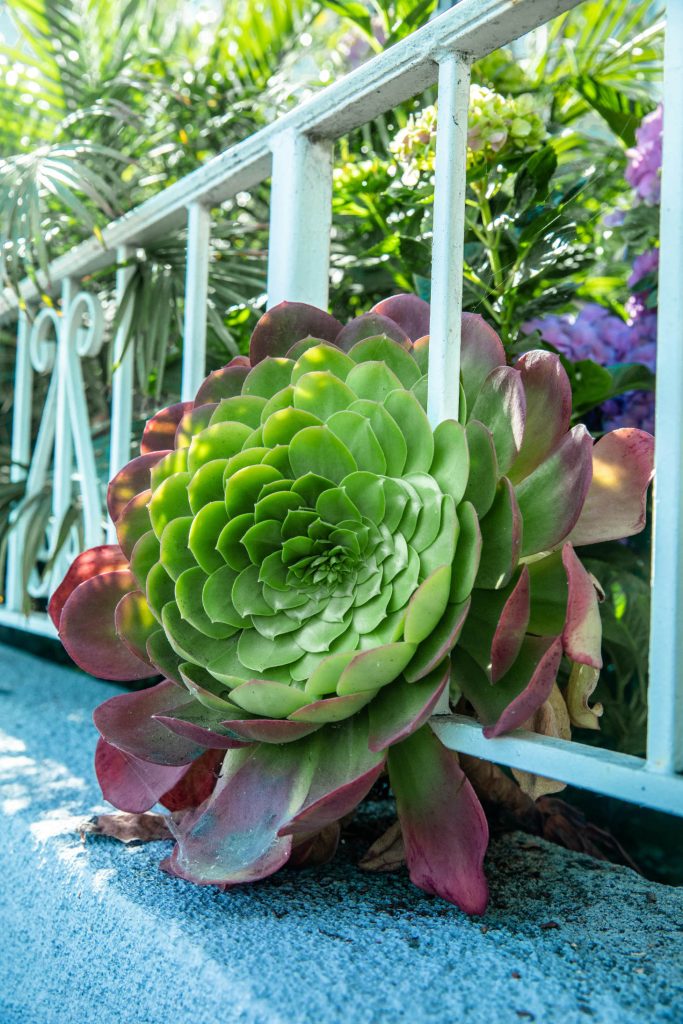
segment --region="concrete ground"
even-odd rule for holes
[[[92,709],[116,688],[7,647],[0,647],[0,1024],[62,1024],[98,1022],[128,1024],[368,1024],[401,1021],[453,1024],[579,1024],[655,1024],[683,1021],[683,891],[648,882],[627,869],[610,866],[518,834],[493,843],[487,865],[493,896],[485,918],[470,920],[454,908],[413,888],[404,873],[386,876],[364,874],[354,866],[361,848],[348,841],[332,866],[282,874],[257,885],[224,893],[170,878],[157,869],[165,844],[125,847],[107,839],[80,840],[75,825],[103,806],[92,768],[95,735],[90,719]]]

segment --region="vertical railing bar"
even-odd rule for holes
[[[465,218],[467,138],[470,73],[470,65],[460,54],[448,53],[439,63],[438,90],[438,114],[436,148],[431,287],[430,338],[428,368],[428,416],[433,429],[446,418],[458,419],[459,401],[462,288]],[[449,714],[449,698],[447,689],[435,708],[435,714]]]
[[[27,479],[29,462],[31,457],[31,431],[33,375],[29,343],[28,316],[26,312],[21,310],[18,319],[11,449],[10,479],[14,482]],[[15,611],[21,611],[23,603],[22,573],[20,567],[22,544],[19,530],[16,526],[9,532],[6,568],[5,607]]]
[[[62,284],[62,298],[55,370],[57,382],[54,461],[53,474],[52,513],[56,524],[56,536],[71,502],[72,492],[73,453],[71,426],[71,418],[68,406],[67,376],[69,372],[69,311],[76,292],[78,283],[72,278],[65,278]]]
[[[205,375],[208,283],[210,251],[211,215],[210,207],[196,201],[188,207],[188,228],[185,291],[184,328],[181,397],[185,402],[193,399]]]
[[[468,112],[470,71],[469,63],[462,55],[450,53],[439,62],[438,91],[438,111],[433,222],[430,335],[428,377],[428,414],[431,425],[435,427],[445,419],[458,417],[459,401],[461,315],[462,309],[462,276],[465,220],[467,121]]]
[[[134,377],[134,347],[132,342],[125,346],[132,315],[132,303],[129,302],[128,307],[120,322],[114,339],[113,352],[109,477],[110,479],[130,460]],[[117,249],[116,300],[117,309],[120,310],[128,284],[135,273],[135,266],[125,265],[135,251],[130,246],[121,246]],[[116,541],[116,532],[113,522],[107,521],[107,539],[112,543]]]
[[[277,136],[272,145],[273,154],[267,294],[269,308],[284,300],[305,302],[327,309],[329,289],[330,241],[332,222],[333,144],[330,140],[314,140],[296,131],[287,131]]]
[[[660,276],[658,300],[657,381],[655,421],[656,433],[653,556],[647,747],[648,766],[652,770],[669,772],[683,769],[683,194],[680,181],[683,164],[683,3],[669,1],[667,5],[663,93],[665,97],[660,222]]]

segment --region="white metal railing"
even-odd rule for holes
[[[84,531],[89,545],[103,539],[102,513],[92,491],[95,471],[79,361],[101,344],[101,311],[96,298],[79,291],[81,277],[125,259],[129,252],[185,224],[188,228],[182,397],[191,398],[204,375],[207,286],[212,207],[272,177],[268,285],[269,305],[286,298],[327,307],[334,140],[438,82],[439,116],[436,159],[428,416],[433,424],[457,414],[460,329],[468,87],[471,62],[576,6],[580,0],[460,0],[457,6],[269,126],[224,152],[104,229],[102,242],[91,238],[52,263],[49,281],[22,283],[23,301],[37,306],[44,291],[62,291],[61,314],[43,308],[30,325],[9,290],[0,297],[0,320],[19,318],[12,452],[15,480],[21,476],[20,464],[30,464],[26,484],[29,495],[41,487],[53,462],[53,522],[45,553],[49,555],[74,478],[83,493]],[[440,714],[431,722],[444,743],[460,751],[666,811],[683,813],[683,704],[683,200],[679,181],[683,158],[683,0],[669,0],[665,64],[666,126],[664,146],[659,319],[654,560],[648,708],[648,755],[645,759],[521,731],[488,741],[477,723],[460,716]],[[133,351],[123,354],[124,324],[114,342],[119,365],[114,374],[111,417],[111,474],[129,459]],[[54,636],[46,615],[22,616],[19,580],[23,530],[14,529],[8,552],[8,589],[0,623]],[[52,374],[37,442],[31,452],[30,432],[33,373]],[[117,299],[122,297],[130,269],[119,267],[116,281]],[[60,577],[65,565],[58,560],[43,593]]]

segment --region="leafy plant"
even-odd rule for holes
[[[488,896],[482,866],[487,839],[486,818],[455,754],[443,747],[427,723],[443,694],[464,701],[494,738],[524,724],[558,736],[573,724],[596,729],[596,711],[587,704],[601,668],[598,594],[574,547],[637,533],[643,527],[645,494],[652,474],[652,437],[638,430],[615,431],[594,444],[584,425],[570,428],[571,387],[556,355],[533,351],[508,368],[500,340],[479,316],[464,314],[459,420],[447,420],[432,431],[426,413],[429,306],[412,295],[388,299],[344,327],[323,310],[284,302],[261,318],[252,335],[250,354],[209,375],[194,400],[157,412],[143,430],[140,453],[111,481],[107,500],[120,543],[91,549],[77,558],[49,604],[65,648],[84,670],[105,678],[142,679],[161,672],[165,679],[150,689],[114,697],[95,712],[100,741],[95,764],[105,797],[127,812],[145,811],[158,800],[181,814],[169,823],[178,842],[164,869],[189,880],[225,886],[268,876],[314,840],[333,854],[341,819],[359,803],[386,767],[395,797],[412,880],[472,913],[482,913]],[[573,668],[564,695],[555,684],[563,654]],[[521,780],[536,793],[540,780]]]

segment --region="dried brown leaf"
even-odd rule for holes
[[[140,813],[119,812],[121,813],[99,815],[83,823],[78,829],[83,840],[87,834],[111,837],[125,843],[138,842],[142,843],[163,840],[174,839],[168,827],[168,816],[152,812]]]
[[[359,862],[359,867],[364,870],[375,872],[389,872],[397,870],[405,864],[405,852],[400,823],[396,821],[374,842]]]

